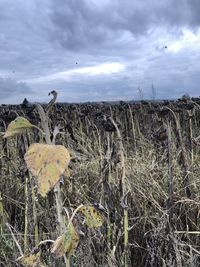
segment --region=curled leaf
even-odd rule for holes
[[[56,239],[50,252],[54,254],[55,258],[59,258],[65,255],[65,253],[67,257],[74,254],[75,250],[76,249],[79,242],[79,236],[74,227],[72,223],[70,223],[67,228],[66,232],[62,235]]]
[[[3,137],[6,138],[15,136],[19,134],[20,134],[27,129],[34,127],[34,125],[29,122],[26,118],[22,117],[18,116],[20,117],[18,117],[9,124],[7,129],[6,132]]]
[[[104,221],[104,217],[95,207],[91,206],[86,206],[86,205],[81,208],[80,207],[80,211],[84,214],[88,227],[93,228],[91,227],[97,228],[102,226]]]
[[[39,192],[43,197],[54,187],[67,168],[70,160],[70,156],[68,150],[64,146],[58,145],[52,145],[33,143],[29,148],[25,156],[25,160],[27,164],[28,168],[31,172],[38,180]]]

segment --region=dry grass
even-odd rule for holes
[[[181,155],[181,147],[177,140],[176,126],[172,115],[167,114],[167,118],[160,118],[156,111],[153,115],[148,113],[149,107],[143,106],[141,110],[134,110],[133,122],[131,119],[129,107],[119,105],[113,107],[67,106],[55,107],[56,116],[52,118],[52,124],[61,123],[66,129],[66,134],[60,138],[58,143],[68,147],[72,155],[71,174],[69,178],[65,177],[62,189],[64,204],[70,211],[81,203],[89,203],[100,202],[107,210],[107,219],[105,225],[97,231],[89,230],[77,220],[77,227],[82,229],[81,240],[75,256],[72,260],[71,266],[97,266],[108,267],[123,266],[124,239],[123,214],[126,203],[128,207],[129,235],[128,258],[128,266],[154,266],[177,266],[185,267],[200,266],[199,233],[190,234],[189,231],[199,231],[200,223],[199,215],[200,191],[199,175],[200,171],[200,156],[198,146],[194,145],[193,155],[195,160],[191,162],[190,138],[188,131],[187,113],[184,109],[177,116],[179,120],[183,137],[183,143],[186,149],[190,182],[189,186],[192,193],[191,197],[186,196],[183,179],[184,172]],[[23,249],[24,235],[25,198],[24,193],[25,179],[27,172],[23,157],[27,143],[39,142],[37,131],[8,141],[0,139],[1,156],[1,165],[0,188],[4,210],[3,219],[10,223],[19,243]],[[49,194],[47,199],[42,199],[35,188],[39,233],[39,240],[56,238],[56,214],[55,205],[52,193]],[[128,193],[122,198],[121,172],[117,144],[117,137],[115,132],[106,132],[104,122],[95,115],[97,111],[109,115],[111,111],[114,119],[121,125],[120,129],[123,139],[125,158],[126,174],[125,185]],[[0,266],[18,266],[15,261],[19,253],[8,230],[2,221],[0,232]],[[169,158],[167,140],[161,141],[155,137],[161,126],[166,124],[166,119],[171,121],[172,147],[173,202],[171,207],[169,203]],[[35,182],[29,176],[28,223],[28,243],[30,250],[34,247],[33,202],[30,186],[36,186]],[[64,266],[62,261],[57,261],[48,254],[48,247],[43,247],[43,253],[44,259],[49,266]],[[192,121],[193,133],[194,137],[198,136],[200,127],[199,110],[197,109]],[[37,114],[32,114],[30,118],[32,122],[37,121]],[[70,121],[73,134],[67,125]],[[170,210],[172,210],[172,218],[170,218]],[[2,114],[6,112],[4,107]],[[17,109],[20,114],[21,110]]]

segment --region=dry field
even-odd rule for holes
[[[196,267],[200,265],[200,137],[200,98],[183,98],[176,101],[125,103],[55,104],[50,113],[50,125],[52,130],[56,124],[62,127],[62,133],[57,140],[56,144],[64,145],[69,151],[71,156],[70,167],[70,175],[63,176],[61,191],[63,201],[62,205],[71,213],[79,204],[86,204],[93,205],[98,208],[96,203],[100,204],[106,209],[102,212],[105,219],[103,226],[96,229],[86,227],[84,220],[77,215],[76,222],[77,226],[80,230],[80,240],[74,256],[70,257],[70,267],[77,267],[113,267],[117,266],[136,267],[148,266],[155,267],[173,266]],[[24,158],[28,146],[32,143],[43,142],[43,136],[35,129],[26,131],[22,135],[9,139],[0,138],[0,267],[22,266],[14,261],[20,256],[19,250],[13,237],[13,235],[24,252],[28,253],[41,241],[45,239],[55,240],[57,233],[57,220],[56,205],[53,191],[49,192],[46,198],[41,197],[38,193],[36,181],[27,169]],[[40,126],[40,119],[36,108],[32,105],[9,106],[3,105],[0,108],[0,132],[5,132],[9,123],[18,116],[26,117],[30,122]],[[44,266],[66,266],[63,259],[56,259],[49,253],[50,245],[45,244],[40,247]]]

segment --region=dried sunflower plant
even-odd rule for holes
[[[53,263],[46,263],[42,256],[42,246],[46,245],[50,246],[49,252],[52,259],[62,258],[66,267],[72,266],[70,258],[75,254],[79,241],[80,229],[75,229],[77,228],[74,223],[74,219],[79,211],[82,214],[88,227],[97,228],[103,225],[105,218],[97,209],[91,205],[79,205],[74,210],[70,216],[67,208],[63,206],[62,191],[61,193],[60,181],[63,175],[69,176],[68,166],[70,161],[70,154],[67,148],[62,145],[56,145],[56,139],[59,133],[61,133],[58,126],[55,126],[53,133],[51,134],[49,119],[49,114],[57,98],[57,92],[53,91],[48,94],[54,96],[46,107],[39,104],[34,104],[39,114],[41,122],[41,128],[33,124],[27,119],[24,117],[19,116],[9,124],[3,138],[14,138],[27,130],[36,128],[43,137],[45,141],[44,143],[33,143],[28,147],[24,157],[28,170],[31,174],[31,178],[36,180],[37,188],[37,193],[41,195],[42,198],[48,198],[48,194],[50,191],[54,191],[55,202],[57,214],[56,218],[57,220],[57,236],[56,240],[46,239],[48,240],[39,240],[38,229],[35,227],[36,242],[37,240],[35,247],[31,248],[27,247],[27,243],[26,241],[28,234],[24,238],[24,252],[12,229],[14,228],[7,221],[3,221],[8,228],[19,251],[20,255],[16,260],[16,265],[41,267],[48,266],[54,266]],[[26,213],[24,225],[25,225],[26,230],[28,222]],[[37,214],[37,209],[35,204],[34,209],[35,214]]]

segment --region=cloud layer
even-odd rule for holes
[[[32,1],[18,0],[1,0],[0,5],[0,93],[0,103],[13,103],[22,101],[24,96],[33,101],[48,101],[47,93],[54,88],[60,93],[59,101],[90,101],[139,99],[138,87],[142,88],[144,96],[150,99],[152,84],[154,84],[157,98],[171,98],[178,97],[185,93],[193,95],[198,95],[200,51],[200,34],[199,30],[200,22],[200,2],[196,0],[181,0],[177,1],[169,0],[133,0],[116,1],[106,0],[36,0]]]

